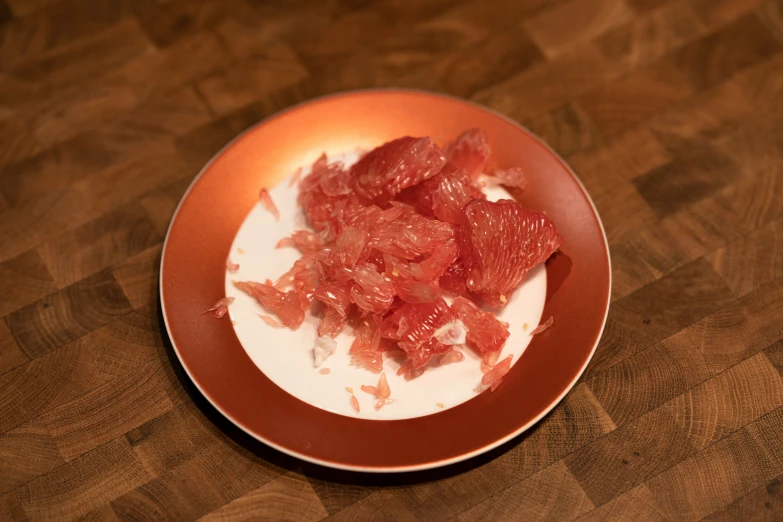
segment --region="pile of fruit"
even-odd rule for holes
[[[320,317],[314,359],[317,366],[335,350],[334,337],[350,324],[355,336],[349,351],[354,364],[381,374],[385,356],[400,362],[398,373],[411,380],[430,367],[460,361],[465,356],[454,347],[466,345],[482,357],[483,385],[495,388],[511,364],[510,356],[499,363],[498,356],[509,334],[508,325],[478,306],[482,303],[493,309],[502,309],[533,267],[545,262],[563,243],[548,215],[524,208],[514,200],[488,201],[482,189],[488,182],[524,188],[524,174],[516,168],[486,172],[491,150],[484,132],[471,128],[442,150],[429,138],[402,137],[366,153],[350,168],[321,156],[299,183],[298,201],[312,230],[300,230],[279,242],[278,247],[296,247],[302,254],[289,271],[274,282],[237,281],[236,287],[249,294],[278,319],[265,316],[267,322],[297,329],[308,310]],[[274,212],[274,204],[264,190],[261,203]]]

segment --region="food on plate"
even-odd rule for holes
[[[383,363],[388,358],[400,364],[397,373],[409,380],[417,378],[429,368],[463,362],[465,348],[478,354],[484,374],[479,388],[495,390],[513,363],[511,354],[499,361],[510,327],[493,313],[504,308],[535,266],[545,262],[563,243],[552,220],[543,212],[527,209],[515,200],[489,201],[481,188],[490,183],[525,189],[524,171],[514,166],[492,169],[489,139],[480,129],[469,129],[443,148],[430,138],[408,136],[392,140],[364,154],[350,167],[321,155],[306,175],[298,171],[299,202],[310,230],[299,230],[278,242],[277,248],[297,248],[302,255],[289,270],[274,282],[235,281],[235,287],[255,298],[272,317],[260,315],[266,323],[298,329],[308,312],[318,317],[317,336],[313,350],[313,364],[317,368],[338,349],[334,337],[348,328],[354,335],[349,351],[352,363],[380,375],[378,385],[362,385],[360,389],[376,398],[376,410],[392,401]],[[260,204],[279,219],[279,213],[267,190],[260,191]],[[531,332],[537,334],[552,325],[552,318]],[[351,390],[351,404],[358,413],[359,402]],[[228,271],[239,266],[227,260]]]
[[[551,327],[553,323],[553,318],[551,315],[548,320],[543,323],[542,323],[531,332],[530,333],[531,336],[539,334]]]
[[[268,325],[274,327],[282,327],[283,325],[279,321],[272,317],[267,315],[261,314],[256,314]]]
[[[489,385],[492,392],[499,385],[504,375],[509,371],[511,366],[512,357],[510,354],[500,362],[494,365],[489,371],[484,374],[481,381],[482,385]]]
[[[229,256],[226,260],[226,270],[230,273],[234,273],[238,271],[240,267],[240,265],[231,261],[230,257]]]
[[[527,272],[550,257],[563,244],[553,222],[543,213],[525,209],[517,202],[510,200],[494,202],[475,200],[463,207],[461,229],[461,252],[467,288],[480,296],[485,302],[494,307],[503,307],[512,292],[524,282]]]
[[[388,404],[392,404],[397,401],[393,399],[380,399],[375,402],[374,408],[376,411],[381,409],[384,406]]]
[[[201,315],[208,313],[212,313],[215,318],[219,319],[226,315],[228,309],[228,305],[232,303],[236,299],[233,297],[224,297],[219,300],[211,307],[200,314]]]
[[[389,399],[391,392],[385,373],[382,373],[377,386],[367,385],[362,385],[361,390],[369,394],[374,396],[379,399]]]
[[[279,221],[280,215],[277,207],[266,189],[261,189],[259,193],[259,199],[262,206],[274,216],[275,220]]]

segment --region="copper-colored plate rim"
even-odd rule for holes
[[[566,161],[546,144],[544,140],[527,128],[497,111],[471,101],[446,94],[417,89],[383,88],[344,91],[309,99],[291,106],[257,122],[240,133],[215,153],[194,178],[179,201],[170,221],[163,244],[158,284],[163,321],[176,356],[191,381],[199,391],[216,410],[247,434],[275,450],[313,464],[341,470],[374,473],[398,473],[428,470],[462,462],[490,451],[513,439],[528,430],[555,408],[575,385],[586,369],[593,357],[605,329],[610,303],[612,281],[611,258],[607,235],[596,206],[581,180]],[[606,256],[608,275],[607,297],[600,328],[589,355],[572,380],[556,398],[535,417],[514,431],[487,445],[451,458],[404,466],[365,466],[351,465],[322,458],[316,458],[276,443],[249,429],[238,419],[234,418],[216,403],[198,381],[182,357],[170,328],[164,292],[164,261],[172,229],[181,207],[196,184],[209,167],[231,147],[256,128],[309,104],[357,94],[371,94],[375,93],[410,93],[448,99],[490,113],[526,133],[537,141],[540,146],[555,158],[577,183],[590,206],[602,234]]]

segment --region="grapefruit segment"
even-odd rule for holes
[[[446,162],[445,156],[430,138],[403,137],[389,142],[371,151],[361,158],[351,169],[356,193],[363,198],[381,203],[386,203],[405,188],[415,185],[437,174]]]
[[[473,200],[464,208],[461,224],[461,242],[462,261],[466,271],[466,286],[491,306],[499,308],[505,306],[514,290],[523,283],[529,270],[548,259],[563,243],[551,219],[543,213],[523,208],[519,203],[511,200],[501,200],[496,202]]]
[[[495,352],[499,353],[509,336],[508,324],[498,319],[493,313],[481,311],[474,303],[464,297],[460,296],[455,299],[451,307],[454,313],[464,324],[467,330],[466,338],[468,345],[480,354]]]
[[[482,130],[473,128],[465,131],[448,147],[447,152],[448,161],[453,165],[463,170],[474,179],[484,170],[490,155],[490,149],[487,136]]]
[[[309,300],[304,292],[297,290],[291,290],[285,293],[268,284],[265,284],[249,281],[234,283],[237,288],[253,297],[264,307],[277,315],[282,324],[291,328],[296,328],[301,324],[304,319],[304,312],[309,306]]]

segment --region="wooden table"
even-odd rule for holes
[[[782,519],[783,513],[783,0],[437,0],[433,2],[304,0],[0,0],[0,493],[0,519],[242,519],[316,520],[329,516],[339,520],[535,520]],[[311,468],[254,442],[220,417],[187,383],[167,349],[159,315],[156,280],[163,236],[178,200],[205,160],[239,132],[264,117],[297,102],[338,90],[391,84],[446,92],[488,105],[535,130],[568,160],[592,194],[607,229],[613,262],[613,301],[605,335],[584,377],[557,408],[535,428],[501,450],[457,468],[409,476],[359,476]]]

